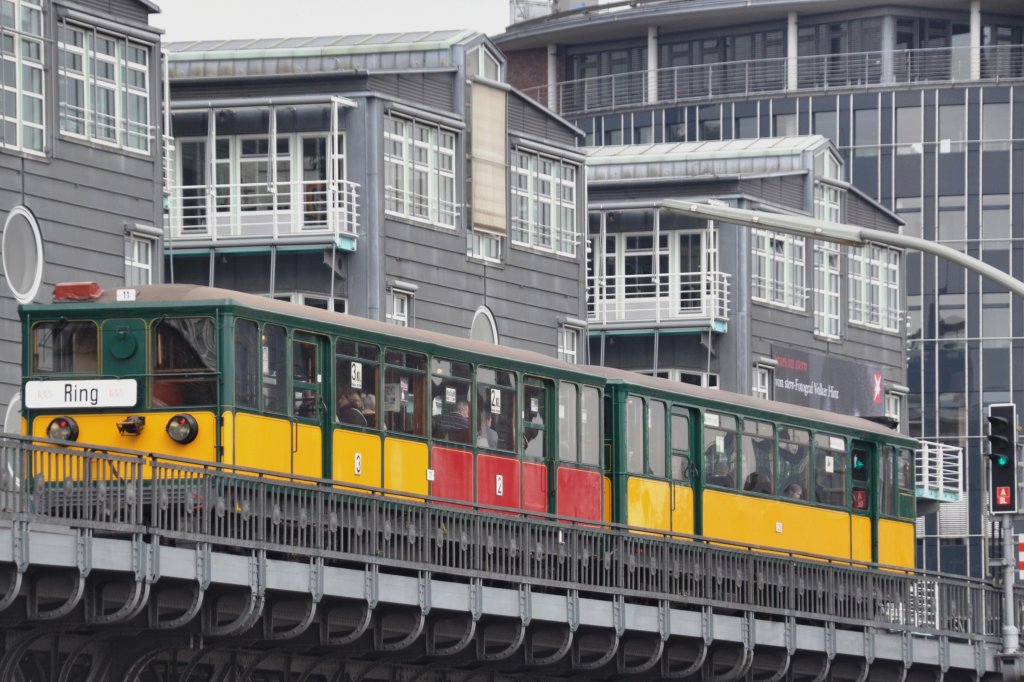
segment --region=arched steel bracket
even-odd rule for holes
[[[472,642],[476,632],[477,620],[474,613],[455,617],[433,618],[426,634],[426,652],[428,656],[445,657],[453,656],[463,651]],[[460,622],[464,625],[463,633],[459,639],[452,643],[445,646],[438,646],[438,628],[445,623],[456,623]]]
[[[83,573],[80,568],[76,575],[71,578],[72,586],[65,600],[56,607],[44,610],[39,607],[39,586],[42,581],[53,577],[53,574],[40,575],[30,580],[26,607],[28,620],[40,620],[44,621],[60,619],[72,612],[80,603],[85,592],[87,573]]]
[[[577,671],[590,671],[598,669],[609,663],[614,657],[618,651],[621,638],[620,633],[616,632],[609,633],[600,632],[580,635],[574,638],[572,649],[571,664],[572,668]],[[602,655],[591,660],[583,660],[582,649],[584,642],[593,641],[593,638],[604,636],[608,643]]]
[[[192,621],[200,611],[204,601],[205,591],[201,583],[192,584],[191,601],[185,609],[169,617],[161,618],[161,596],[182,588],[178,585],[166,586],[162,588],[158,585],[154,590],[148,604],[148,624],[151,629],[158,630],[165,630],[179,628]]]
[[[510,657],[516,653],[522,645],[525,639],[528,622],[521,620],[516,624],[517,628],[509,644],[504,648],[498,651],[488,652],[486,645],[487,643],[487,632],[489,628],[483,628],[478,631],[477,642],[477,659],[481,662],[495,662],[504,660]]]
[[[373,635],[373,645],[376,650],[382,652],[395,652],[406,648],[413,644],[423,632],[427,615],[421,607],[418,611],[406,610],[397,613],[380,613],[376,620]],[[407,628],[407,634],[399,638],[391,640],[384,640],[385,621],[396,615],[411,617],[411,627]]]
[[[37,629],[26,634],[14,644],[8,648],[0,662],[0,679],[5,681],[18,679],[15,673],[24,654],[39,640],[65,631],[69,628],[49,625]]]
[[[218,601],[208,602],[204,611],[203,626],[203,634],[212,637],[223,637],[237,635],[247,631],[253,627],[262,614],[265,604],[265,592],[264,594],[266,563],[265,553],[261,551],[249,557],[249,591],[245,605],[238,616],[229,623],[221,624],[216,619]]]
[[[822,666],[818,674],[814,677],[812,682],[824,682],[828,677],[831,670],[831,665],[834,658],[826,653],[822,658]]]
[[[788,651],[783,654],[785,658],[783,663],[778,668],[776,672],[770,676],[756,681],[759,682],[779,682],[786,678],[792,661],[792,655]]]
[[[23,521],[14,521],[11,526],[12,538],[12,554],[14,565],[4,567],[12,575],[8,581],[6,590],[0,598],[0,612],[4,611],[10,607],[19,595],[24,582],[24,576],[29,564],[28,549],[29,545],[27,523]]]
[[[305,610],[300,619],[295,624],[285,628],[275,628],[275,607],[281,604],[285,601],[276,602],[268,601],[265,615],[263,619],[263,635],[266,640],[283,640],[296,638],[304,633],[312,623],[317,613],[317,600],[311,595],[304,603]]]
[[[320,644],[335,647],[348,645],[359,639],[368,631],[373,619],[374,608],[368,604],[363,604],[358,607],[361,611],[361,615],[353,628],[344,634],[339,635],[331,629],[331,614],[337,611],[342,611],[342,608],[332,609],[325,611],[321,609],[320,628]]]
[[[7,587],[0,599],[0,612],[3,612],[11,606],[19,595],[24,581],[24,575],[23,571],[15,567],[6,567],[11,576],[8,582]]]
[[[99,633],[87,638],[67,656],[62,667],[56,682],[69,682],[75,663],[84,651],[101,641],[111,637],[111,633],[107,632]],[[90,679],[95,679],[95,674],[99,671],[94,667],[90,672]]]
[[[170,644],[163,643],[142,652],[129,664],[125,670],[124,677],[124,682],[138,682],[139,678],[150,664],[157,658],[163,654],[182,647],[184,643]]]
[[[699,651],[692,663],[685,668],[672,670],[668,656],[663,656],[661,660],[661,677],[671,679],[680,679],[687,678],[699,672],[704,665],[710,649],[710,643],[701,640],[699,643]]]
[[[131,580],[130,593],[123,603],[115,610],[110,612],[105,612],[103,595],[106,587],[117,583],[94,581],[89,585],[85,600],[86,604],[85,613],[86,622],[91,625],[122,623],[132,619],[140,613],[146,606],[150,591],[150,582],[136,578]]]
[[[525,661],[527,665],[541,667],[551,665],[563,659],[570,650],[574,639],[574,633],[571,627],[557,628],[562,635],[562,642],[554,651],[547,655],[539,657],[535,655],[536,639],[541,633],[552,632],[554,628],[535,629],[531,631],[526,643],[525,652]]]
[[[617,669],[620,674],[627,675],[639,675],[645,673],[654,667],[661,658],[664,651],[665,641],[660,635],[653,638],[654,644],[652,654],[644,661],[638,665],[630,666],[626,664],[624,648],[620,645],[617,657]]]

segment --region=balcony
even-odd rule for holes
[[[963,494],[963,457],[961,448],[943,443],[921,440],[919,449],[915,450],[916,470],[915,483],[916,495],[919,499],[940,502],[958,502]]]
[[[589,277],[587,294],[588,308],[588,321],[592,329],[602,330],[619,329],[637,329],[660,325],[679,327],[711,327],[716,331],[725,332],[730,306],[730,275],[723,272],[688,272],[655,275],[647,274],[640,275]]]
[[[664,104],[706,101],[726,97],[743,97],[799,91],[815,91],[856,88],[875,85],[889,87],[908,84],[945,84],[977,80],[988,81],[1018,80],[1024,78],[1024,45],[985,46],[978,49],[977,77],[972,77],[972,47],[962,47],[853,53],[726,62],[662,68],[655,71],[656,100],[651,101],[648,71],[636,71],[561,82],[554,86],[554,102],[549,102],[549,86],[541,86],[525,90],[526,94],[561,115],[570,116],[654,103]]]
[[[343,180],[330,181],[314,180],[275,183],[245,183],[172,186],[169,191],[168,234],[174,243],[187,242],[195,244],[222,243],[334,242],[343,248],[354,250],[358,224],[358,184]]]

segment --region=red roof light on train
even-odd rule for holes
[[[53,293],[53,301],[89,301],[98,299],[104,292],[98,283],[94,282],[68,282],[55,285]]]

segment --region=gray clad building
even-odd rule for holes
[[[512,1],[513,25],[494,40],[508,57],[511,82],[585,131],[587,145],[663,144],[778,137],[816,134],[830,139],[844,162],[842,181],[898,216],[904,233],[949,245],[1019,278],[1024,270],[1024,202],[1020,182],[1024,145],[1024,5],[1014,0],[956,0],[940,3],[906,0],[895,5],[875,0],[767,0],[751,2],[700,0],[616,3]],[[1024,307],[1007,292],[949,262],[916,253],[904,255],[906,307],[895,310],[897,327],[908,332],[906,398],[892,409],[912,436],[965,447],[966,495],[919,522],[919,555],[923,567],[983,576],[990,556],[983,465],[988,404],[1024,401]],[[841,294],[867,315],[839,320],[836,343],[845,344],[866,329],[888,335],[889,311],[870,297],[857,302],[849,292]],[[808,320],[824,288],[812,276],[815,262],[807,251],[802,285],[809,290]],[[869,278],[885,271],[885,258],[866,265]],[[851,220],[849,205],[837,217]]]
[[[159,31],[149,26],[149,17],[160,10],[149,0],[113,0],[101,3],[88,0],[6,0],[0,8],[0,42],[4,69],[0,80],[3,102],[0,114],[0,254],[4,281],[0,282],[0,406],[4,431],[20,431],[20,326],[16,309],[19,303],[49,301],[55,283],[91,280],[106,288],[161,280],[163,158],[161,44]]]
[[[505,58],[485,36],[465,31],[169,44],[170,125],[174,140],[174,169],[169,177],[166,250],[167,280],[217,285],[391,322],[534,350],[576,361],[582,355],[585,192],[582,154],[575,148],[581,131],[505,83]]]

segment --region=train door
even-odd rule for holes
[[[326,337],[296,331],[292,340],[292,376],[293,410],[292,457],[291,470],[294,474],[319,478],[328,476],[330,472],[325,467],[325,462],[329,461],[329,447],[332,423],[331,411],[327,407],[326,396],[334,395],[327,385],[329,373],[325,371],[330,355],[330,344]]]
[[[670,415],[670,454],[669,473],[671,492],[670,496],[671,516],[671,530],[677,533],[694,534],[698,521],[694,490],[695,478],[695,461],[692,457],[693,448],[692,443],[691,418],[688,410],[680,406],[673,406]]]
[[[551,461],[555,448],[553,441],[556,429],[551,428],[552,420],[551,412],[553,387],[551,381],[533,377],[525,377],[523,386],[522,443],[523,443],[522,484],[521,500],[523,510],[542,512],[554,511],[556,506],[552,497],[555,491],[554,481],[549,477],[554,475],[555,466]]]
[[[877,468],[875,464],[878,453],[875,444],[865,441],[853,440],[851,450],[850,476],[851,480],[850,498],[853,559],[878,561],[878,505],[875,493],[877,486],[874,480],[875,473]]]

